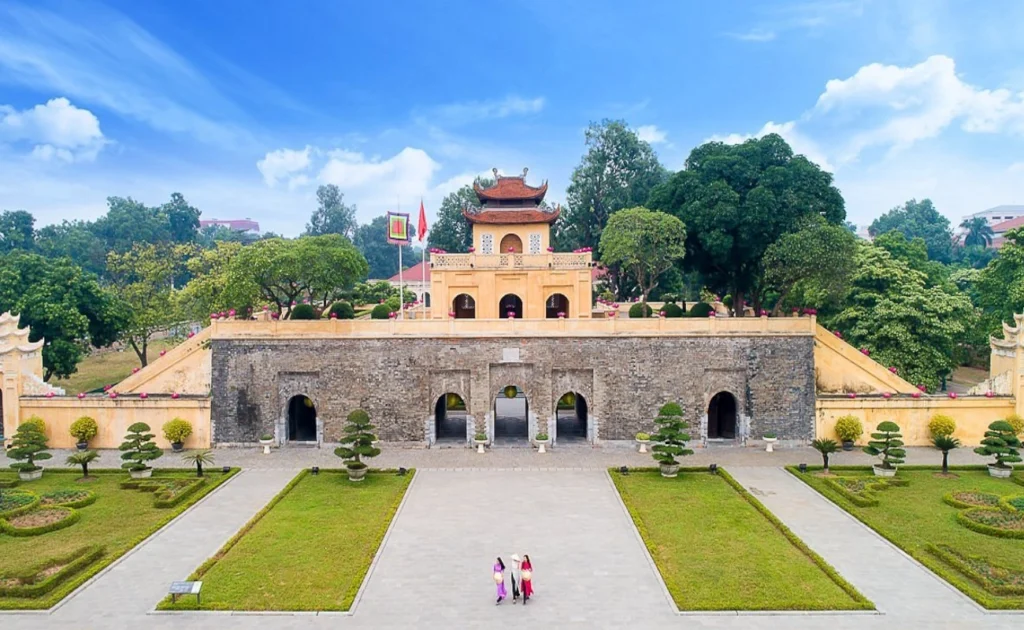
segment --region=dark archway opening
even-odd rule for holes
[[[546,303],[546,318],[558,318],[560,312],[565,317],[569,317],[569,301],[567,297],[559,293],[557,293],[550,296]]]
[[[424,307],[429,308],[431,305],[431,297],[429,292],[427,292],[423,294]]]
[[[288,405],[288,440],[299,442],[315,442],[317,438],[316,417],[316,409],[311,399],[304,395],[298,395],[291,398]]]
[[[529,444],[529,404],[525,392],[516,386],[510,385],[498,392],[494,404],[494,435],[495,441],[505,444],[514,443]]]
[[[501,240],[499,245],[501,254],[516,253],[521,254],[523,251],[523,247],[522,242],[519,236],[515,234],[506,234]]]
[[[500,299],[499,306],[499,317],[506,317],[513,316],[517,319],[523,318],[523,302],[516,294],[507,294]]]
[[[570,442],[586,441],[588,437],[588,426],[587,403],[583,396],[574,392],[568,392],[558,399],[556,406],[556,438],[559,443]]]
[[[467,294],[460,294],[455,297],[452,306],[452,310],[455,314],[455,319],[475,319],[475,301],[473,297]]]
[[[708,427],[707,434],[709,439],[735,439],[737,426],[737,403],[735,397],[729,392],[720,392],[711,399],[708,410]]]
[[[465,402],[458,394],[450,393],[440,396],[435,405],[435,441],[440,442],[456,442],[465,443],[467,436],[467,408]]]

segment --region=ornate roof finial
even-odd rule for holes
[[[492,168],[492,172],[496,181],[497,181],[499,177],[498,170],[496,167],[494,168]]]
[[[522,177],[525,180],[528,170],[528,167],[524,167]]]

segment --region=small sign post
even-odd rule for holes
[[[169,593],[172,599],[172,603],[175,603],[178,595],[196,595],[197,607],[201,607],[201,592],[203,581],[176,581],[171,583]]]

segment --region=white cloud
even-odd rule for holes
[[[319,172],[318,178],[321,182],[337,185],[347,195],[372,209],[377,210],[376,214],[389,209],[393,210],[400,205],[407,208],[416,200],[428,192],[435,172],[441,167],[422,149],[406,147],[390,158],[384,160],[377,158],[367,158],[358,153],[346,152],[342,157],[331,157]]]
[[[500,100],[471,101],[444,105],[436,109],[436,114],[447,121],[453,123],[462,123],[488,119],[500,119],[515,115],[525,115],[541,112],[545,105],[544,97],[526,98],[510,95]]]
[[[665,143],[668,134],[654,125],[644,125],[638,127],[636,131],[639,139],[652,144]]]
[[[0,142],[27,142],[33,144],[32,156],[44,160],[56,159],[67,162],[93,160],[106,142],[97,117],[89,110],[77,108],[64,97],[51,99],[46,103],[21,111],[5,105],[0,105]]]
[[[781,123],[769,121],[757,132],[753,134],[742,134],[734,133],[723,136],[719,135],[713,136],[708,140],[722,142],[726,144],[738,144],[753,138],[760,138],[766,135],[774,133],[786,140],[796,154],[801,154],[827,171],[835,170],[824,152],[813,140],[796,130],[796,123],[792,121]]]
[[[777,38],[777,33],[773,30],[758,27],[745,32],[735,33],[727,33],[727,36],[737,40],[750,42],[761,43],[772,41]]]
[[[309,178],[297,174],[307,169],[311,164],[310,155],[313,148],[307,145],[303,150],[279,149],[267,153],[263,159],[257,162],[257,167],[263,176],[265,182],[270,186],[274,186],[281,180],[288,180],[291,187],[307,182]]]

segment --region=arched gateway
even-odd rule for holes
[[[707,439],[735,439],[737,434],[737,401],[730,392],[718,392],[711,400],[708,409]]]
[[[287,413],[288,419],[287,427],[288,431],[287,438],[288,442],[317,442],[317,418],[316,411],[313,401],[305,395],[296,395],[289,400]]]

